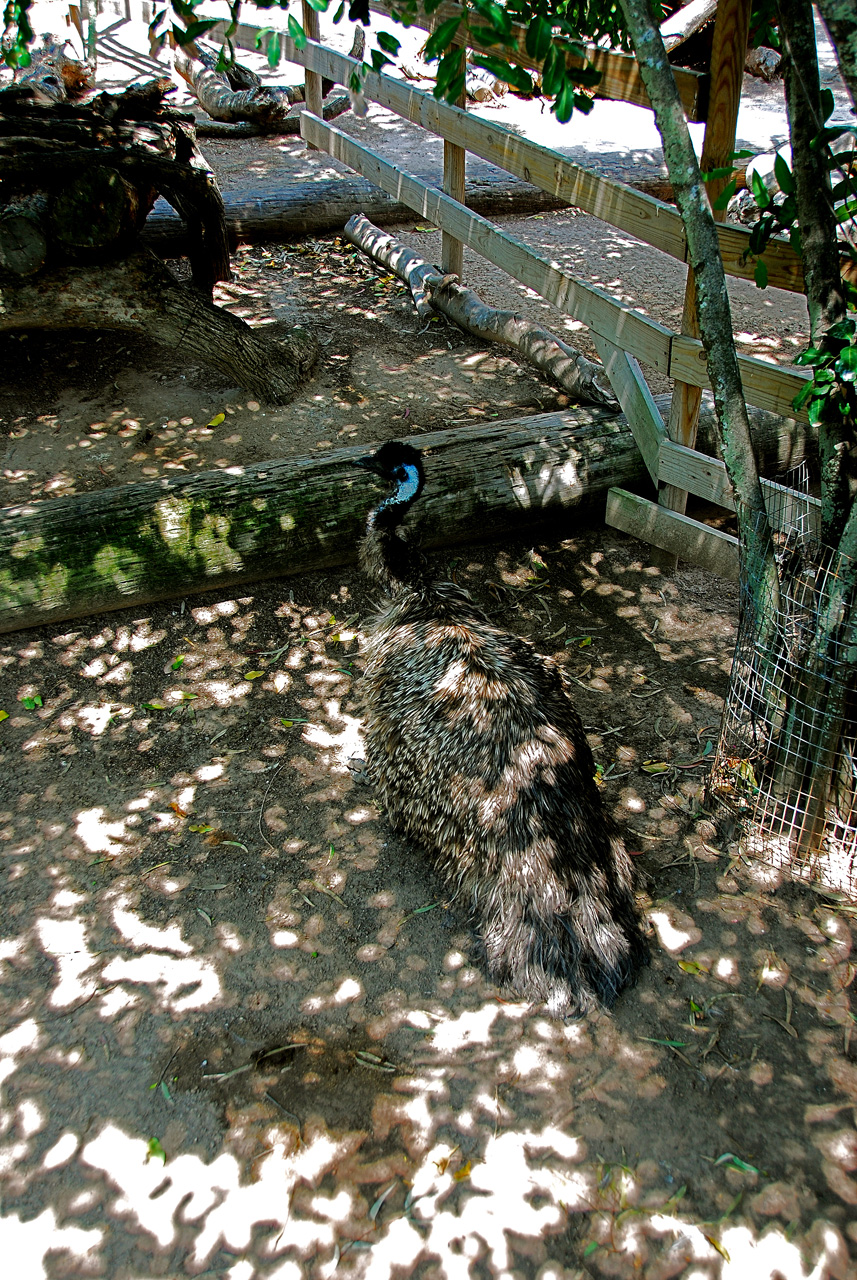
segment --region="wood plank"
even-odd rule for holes
[[[514,278],[534,290],[564,313],[574,316],[598,334],[615,343],[644,362],[667,372],[671,331],[566,272],[490,222],[405,173],[353,139],[307,113],[301,113],[301,134],[415,210],[420,216],[452,234]]]
[[[675,554],[682,559],[705,568],[721,577],[731,580],[738,580],[738,540],[733,536],[714,529],[679,513],[674,512],[620,488],[611,488],[608,494],[606,523],[650,545]]]
[[[750,0],[718,0],[711,63],[711,96],[700,165],[703,172],[729,167],[735,148],[735,137],[750,19]],[[676,382],[668,427],[669,438],[691,449],[695,446],[702,392],[692,384]],[[696,282],[693,267],[688,266],[682,321],[682,332],[698,339],[700,332],[697,310]],[[677,512],[685,512],[687,496],[686,490],[666,484],[659,490],[658,499],[661,505]],[[714,220],[719,223],[725,221],[725,210],[716,208],[716,200],[726,184],[726,178],[714,178],[706,182],[706,190],[713,209]],[[665,559],[662,567],[671,568]]]
[[[651,109],[650,101],[643,85],[634,55],[604,49],[592,44],[584,43],[586,58],[603,76],[595,91],[598,97],[628,102]],[[708,100],[708,77],[706,73],[695,72],[682,68],[671,68],[687,120],[699,122],[706,120]],[[511,62],[532,71],[541,71],[541,65],[526,53],[527,26],[513,23],[511,27],[512,36],[517,42],[517,51],[504,53],[495,45],[482,44],[472,33],[468,46],[495,55],[499,52]],[[447,0],[433,10],[431,19],[420,13],[409,17],[411,24],[430,32],[434,23],[463,14],[462,7]],[[370,10],[389,16],[395,6],[382,0],[370,0]],[[570,66],[583,66],[582,60],[568,56]]]
[[[323,98],[321,76],[308,68],[305,73],[305,95],[306,109],[316,115],[321,117]],[[303,28],[308,38],[316,41],[320,41],[320,21],[318,12],[312,8],[308,0],[302,0],[302,22]]]
[[[735,510],[734,494],[723,462],[667,439],[661,444],[659,466],[660,479],[731,511]],[[821,515],[821,500],[763,478],[761,483],[769,513],[776,528],[783,529],[788,525],[801,527],[815,537],[820,533]]]
[[[681,260],[687,261],[687,241],[681,218],[674,207],[614,179],[603,177],[575,164],[559,152],[522,138],[504,127],[468,114],[392,77],[370,71],[364,75],[364,96],[523,180]],[[349,57],[311,42],[301,51],[287,38],[284,43],[287,58],[343,84],[361,65]],[[769,286],[803,291],[803,269],[801,260],[789,244],[777,241],[768,246],[763,258],[768,269]],[[726,272],[740,278],[752,279],[756,264],[741,262],[749,243],[749,229],[726,223],[718,231]]]
[[[443,191],[460,204],[465,204],[466,173],[466,150],[460,145],[444,137],[443,148]],[[464,283],[463,269],[464,255],[464,246],[462,242],[446,232],[442,232],[441,266],[444,273],[457,275],[460,283]],[[466,113],[467,89],[463,87],[455,105],[460,110]],[[466,54],[463,49],[460,54],[460,72],[466,75]]]
[[[621,349],[599,336],[594,334],[593,339],[616,396],[628,421],[653,482],[658,485],[660,470],[660,450],[666,436],[663,420],[636,360]]]
[[[808,422],[805,409],[797,413],[792,406],[792,402],[805,383],[811,379],[811,374],[772,365],[760,359],[739,354],[738,361],[746,398],[748,402],[788,418]],[[705,388],[710,386],[707,376],[707,357],[700,341],[684,335],[675,335],[672,344],[669,370],[670,376],[680,381]]]
[[[676,334],[594,287],[566,273],[488,221],[402,171],[331,126],[303,112],[300,127],[320,146],[436,225],[451,232],[471,248],[565,312],[586,324],[593,332],[672,377],[702,388],[709,387],[706,355],[700,341]],[[754,358],[738,355],[747,401],[786,417],[807,421],[805,412],[795,413],[791,402],[811,375],[783,369]]]

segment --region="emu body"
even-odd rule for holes
[[[597,790],[594,761],[563,670],[525,640],[494,625],[465,592],[451,583],[431,583],[420,556],[397,531],[402,516],[423,489],[422,467],[416,451],[393,442],[362,463],[393,481],[397,491],[371,513],[360,556],[365,570],[389,588],[393,598],[370,622],[362,687],[368,772],[391,824],[426,848],[443,877],[473,910],[493,979],[561,1015],[577,1015],[598,1003],[609,1007],[646,959],[647,951],[635,910],[630,859]]]

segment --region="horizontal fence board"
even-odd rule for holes
[[[611,488],[608,493],[606,523],[645,542],[677,555],[682,559],[698,565],[726,579],[738,580],[738,539],[620,488]]]
[[[624,183],[598,175],[570,161],[560,153],[519,136],[504,127],[475,117],[395,78],[370,71],[363,76],[364,96],[523,180],[682,261],[687,261],[687,238],[677,209]],[[301,51],[286,37],[283,45],[287,59],[345,85],[351,74],[361,66],[359,62],[311,41]],[[801,260],[789,244],[773,242],[763,255],[770,285],[798,292],[803,289],[803,270]],[[742,261],[749,244],[750,230],[728,224],[718,224],[717,230],[727,274],[752,280],[756,261]]]
[[[748,402],[784,417],[807,422],[806,409],[796,412],[792,406],[795,396],[811,378],[811,374],[785,369],[754,357],[738,354],[738,362],[745,395]],[[699,340],[683,335],[674,335],[668,373],[676,380],[707,389],[710,385],[707,373],[707,356]]]
[[[682,489],[731,511],[736,509],[733,490],[722,460],[708,456],[665,439],[660,446],[659,477],[660,481]],[[772,523],[777,530],[798,527],[813,535],[819,535],[821,520],[821,500],[766,479],[761,479],[761,487]]]
[[[579,319],[594,331],[645,362],[667,373],[671,331],[565,272],[483,218],[438,191],[408,175],[367,148],[306,112],[301,114],[302,136],[372,181],[427,220],[447,231],[518,281],[531,288],[562,311]]]
[[[678,335],[562,270],[498,227],[410,175],[306,111],[300,116],[303,137],[348,165],[419,214],[452,235],[565,312],[587,325],[594,333],[672,377],[702,388],[709,387],[706,356],[700,340]],[[792,409],[792,400],[810,375],[784,370],[751,357],[738,356],[747,401],[787,417],[806,418]]]
[[[587,60],[602,74],[602,79],[594,91],[599,97],[626,102],[652,109],[634,55],[608,50],[583,42]],[[710,84],[710,74],[674,67],[672,71],[686,116],[691,121],[704,122],[707,118]],[[517,42],[517,51],[506,54],[496,46],[484,45],[471,35],[468,47],[494,55],[507,56],[509,61],[532,71],[541,71],[541,64],[526,53],[526,26],[512,23],[512,34]],[[448,1],[435,8],[429,18],[421,13],[412,17],[412,24],[430,33],[437,24],[462,13],[462,7]],[[370,0],[370,9],[388,17],[395,6],[379,0]],[[568,56],[568,66],[583,66],[583,60]]]

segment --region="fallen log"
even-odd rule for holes
[[[132,484],[78,496],[45,500],[0,510],[0,632],[222,588],[261,579],[317,571],[353,562],[367,512],[377,497],[370,478],[350,464],[365,448],[349,448],[310,458],[271,461],[246,467],[240,475],[219,471]],[[648,488],[648,476],[624,416],[579,407],[500,423],[480,423],[411,437],[411,443],[432,453],[429,484],[413,515],[420,538],[427,548],[516,534],[552,520],[564,537],[575,510],[602,514],[609,487]],[[755,409],[750,413],[756,447],[772,475],[812,451],[808,428]],[[700,419],[700,440],[713,438],[713,399],[705,394]],[[669,396],[657,398],[663,416],[669,417]]]
[[[166,266],[146,249],[113,263],[58,267],[30,276],[3,281],[0,329],[108,329],[144,336],[168,346],[174,354],[213,365],[237,384],[273,404],[290,400],[315,363],[317,344],[307,331],[294,328],[274,338],[268,329],[258,330],[209,301],[201,292],[176,281]]]
[[[527,362],[562,388],[576,401],[618,408],[604,369],[546,330],[512,311],[491,308],[471,289],[465,288],[417,255],[405,245],[373,225],[362,213],[350,218],[345,228],[346,237],[375,261],[394,273],[409,286],[419,315],[426,319],[436,311],[479,339],[511,347],[522,355]]]
[[[127,485],[98,492],[28,504],[0,511],[0,632],[257,580],[317,571],[353,562],[367,513],[380,495],[372,480],[350,464],[366,450],[352,447],[317,457],[274,461],[246,467],[239,476],[219,471]],[[514,533],[550,517],[561,517],[565,529],[574,506],[603,502],[611,485],[634,485],[645,471],[625,421],[593,409],[578,409],[502,423],[484,423],[415,436],[411,442],[432,452],[429,485],[415,515],[421,539],[427,548]]]
[[[246,121],[233,123],[225,121],[197,119],[195,126],[196,136],[223,140],[259,137],[300,135],[300,113],[294,115],[288,115],[279,120],[274,127],[266,127]],[[326,122],[334,119],[350,108],[350,97],[345,93],[337,93],[329,96],[322,104],[322,117]],[[302,95],[297,101],[303,102]]]
[[[357,208],[372,220],[389,225],[416,220],[412,209],[395,201],[365,179],[352,175],[303,183],[284,182],[275,190],[224,194],[225,220],[232,243],[276,242],[311,234],[340,231]],[[473,211],[493,218],[520,216],[565,208],[568,204],[523,182],[518,182],[498,172],[496,176],[467,182],[465,203]],[[180,216],[164,201],[157,201],[141,233],[142,241],[163,257],[177,257],[188,251],[193,243]],[[435,180],[428,174],[424,179],[430,183]],[[245,126],[227,126],[236,131]]]

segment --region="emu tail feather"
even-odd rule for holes
[[[496,983],[511,986],[526,998],[546,1005],[550,1013],[560,1017],[578,1017],[597,1007],[610,1009],[623,989],[634,984],[639,969],[648,962],[648,947],[638,925],[631,893],[616,885],[606,893],[590,886],[558,896],[555,891],[535,892],[523,897],[506,886],[489,903],[482,903],[481,930],[491,976]]]

